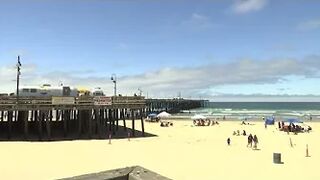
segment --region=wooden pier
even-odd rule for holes
[[[105,139],[118,134],[120,129],[124,131],[131,136],[135,137],[137,132],[135,128],[136,121],[140,121],[141,125],[141,135],[145,137],[144,119],[148,113],[154,112],[167,111],[172,113],[187,109],[197,108],[202,106],[202,101],[196,100],[170,99],[146,99],[141,96],[128,96],[106,97],[110,99],[110,103],[102,104],[97,103],[95,98],[91,97],[63,97],[61,102],[61,97],[56,97],[59,101],[58,103],[54,97],[43,97],[39,98],[29,97],[20,97],[18,102],[16,97],[0,97],[0,140],[48,140],[65,139],[87,139],[96,138]],[[131,123],[131,128],[129,131],[126,126],[128,122]],[[68,98],[72,100],[74,100],[68,103]],[[119,125],[119,120],[122,124],[122,126]]]
[[[112,97],[111,100],[110,105],[97,105],[92,97],[78,98],[74,98],[74,104],[54,104],[52,97],[44,98],[26,98],[20,97],[18,103],[16,97],[0,97],[0,139],[9,139],[23,136],[24,140],[34,139],[34,135],[40,140],[51,140],[53,136],[57,136],[70,137],[71,139],[99,137],[100,138],[106,138],[110,135],[115,135],[119,128],[119,121],[123,121],[123,127],[126,131],[126,121],[131,121],[132,125],[131,136],[135,136],[135,123],[138,119],[141,123],[143,137],[144,135],[144,125],[143,119],[145,116],[145,101],[144,97]]]
[[[182,110],[186,110],[198,108],[203,107],[205,107],[208,102],[208,100],[194,100],[184,99],[180,99],[174,98],[176,99],[146,99],[146,104],[147,112],[159,112],[164,111],[172,113],[178,113]]]

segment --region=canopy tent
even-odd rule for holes
[[[267,117],[265,121],[265,124],[268,125],[274,125],[275,121],[275,118],[273,117]]]
[[[292,123],[302,123],[304,122],[299,119],[294,118],[290,118],[288,119],[287,119],[283,122]]]
[[[157,116],[157,117],[162,118],[168,118],[172,115],[168,113],[164,111],[164,112],[159,113]]]
[[[206,117],[202,115],[195,115],[191,117],[191,119],[196,120],[202,119],[206,119]]]

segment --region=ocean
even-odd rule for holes
[[[245,119],[255,119],[265,117],[270,117],[272,116],[280,118],[298,118],[308,120],[320,120],[320,102],[210,102],[206,107],[202,108],[195,109],[183,111],[181,115],[185,115],[189,114],[191,115],[196,114],[200,114],[205,115],[209,117],[221,117],[225,116],[226,118]]]

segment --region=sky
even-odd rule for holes
[[[141,89],[143,95],[154,98],[172,98],[180,95],[185,98],[198,98],[223,101],[242,101],[251,100],[264,101],[269,98],[273,101],[320,101],[320,1],[313,0],[194,0],[54,0],[0,0],[0,92],[13,92],[15,88],[17,54],[21,56],[21,85],[61,84],[87,88],[102,87],[108,96],[113,94],[113,82],[109,79],[113,73],[117,76],[117,94],[132,95]]]

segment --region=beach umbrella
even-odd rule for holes
[[[157,114],[155,113],[151,113],[147,116],[150,117],[157,117]]]
[[[267,117],[265,121],[265,124],[270,125],[274,125],[275,121],[275,118],[273,117]]]
[[[206,119],[206,117],[202,115],[195,115],[190,118],[194,120],[201,119]]]
[[[171,116],[172,115],[168,113],[164,111],[164,112],[159,113],[157,116],[157,117],[162,118],[167,118]]]

